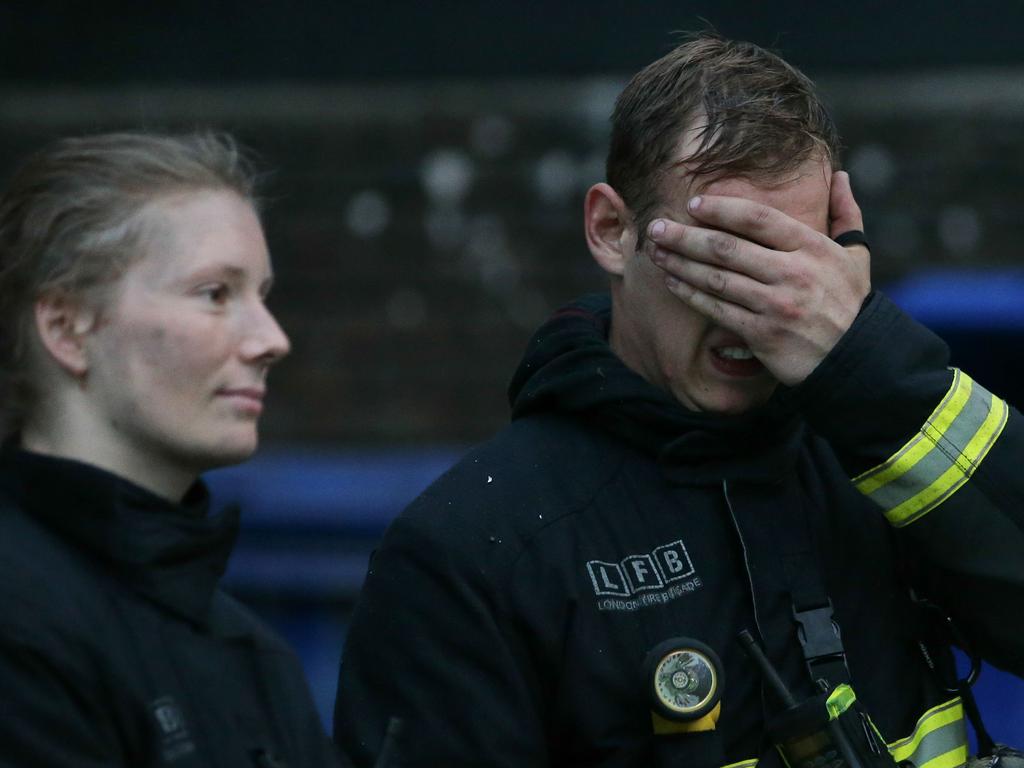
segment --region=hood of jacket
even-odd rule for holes
[[[669,478],[681,483],[706,483],[729,479],[773,480],[795,462],[802,426],[794,408],[782,397],[773,397],[766,405],[737,416],[698,412],[687,409],[669,393],[653,385],[629,367],[609,348],[608,337],[611,321],[611,300],[607,294],[588,295],[556,311],[534,335],[508,389],[513,420],[543,413],[564,415],[604,430],[658,460]]]
[[[7,499],[104,571],[155,603],[197,624],[205,623],[216,587],[225,569],[238,531],[238,510],[232,507],[218,514],[209,514],[210,498],[204,483],[197,481],[179,504],[172,503],[118,476],[85,463],[8,448],[0,454],[0,490]]]

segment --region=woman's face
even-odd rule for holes
[[[257,447],[257,423],[263,406],[268,368],[289,351],[289,341],[263,302],[272,280],[271,263],[261,227],[252,206],[230,191],[209,191],[187,194],[154,203],[148,213],[151,233],[144,257],[134,263],[116,283],[87,340],[88,369],[85,385],[98,429],[97,439],[109,441],[105,452],[166,470],[191,474],[247,458]]]

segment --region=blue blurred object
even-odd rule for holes
[[[349,615],[364,577],[371,551],[392,519],[421,491],[457,460],[463,450],[454,446],[417,450],[331,453],[303,450],[267,452],[243,465],[210,473],[207,477],[216,504],[237,503],[243,508],[243,528],[224,583],[273,624],[300,653],[325,725],[329,728],[337,678],[337,665]],[[922,274],[884,289],[900,306],[948,340],[954,364],[964,368],[989,388],[1019,404],[1024,386],[1024,368],[1017,352],[1024,341],[1024,270],[1001,272],[947,271]],[[997,741],[1024,746],[1024,681],[986,665],[975,690],[989,731]]]
[[[391,520],[414,498],[457,459],[461,451],[452,447],[413,451],[330,453],[305,450],[266,452],[246,464],[212,472],[206,478],[217,504],[238,504],[243,510],[243,530],[226,576],[226,586],[242,593],[253,590],[301,601],[345,599],[353,600],[363,581],[369,554]]]
[[[995,741],[1019,748],[1024,747],[1024,681],[1008,673],[997,669],[987,664],[983,664],[981,674],[973,689],[986,729]],[[976,739],[971,738],[972,749],[976,748]]]
[[[1024,269],[994,271],[978,270],[939,270],[919,273],[882,290],[902,308],[922,323],[936,331],[971,331],[984,334],[994,331],[1024,333]]]
[[[350,534],[379,536],[390,519],[439,475],[453,464],[465,450],[457,447],[434,447],[429,449],[330,453],[305,449],[266,451],[245,464],[212,472],[206,478],[220,503],[239,503],[245,509],[246,529],[277,528],[286,521],[290,530],[319,531],[343,531]]]
[[[238,504],[242,509],[242,529],[223,584],[277,629],[299,653],[325,728],[330,728],[340,653],[352,607],[363,581],[371,552],[393,518],[462,454],[462,449],[452,447],[413,451],[320,453],[306,449],[268,451],[243,465],[215,471],[206,475],[215,505]]]
[[[903,309],[944,338],[951,348],[952,364],[965,370],[988,388],[1019,408],[1024,402],[1024,356],[1018,354],[1024,344],[1024,269],[992,271],[970,270],[944,270],[921,273],[883,289]]]

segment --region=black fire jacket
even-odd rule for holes
[[[607,297],[590,297],[557,313],[534,337],[510,387],[514,422],[440,478],[395,521],[375,555],[344,651],[335,716],[335,738],[359,766],[372,765],[390,716],[405,720],[400,766],[714,766],[779,760],[765,736],[765,722],[782,707],[735,640],[740,629],[750,629],[797,698],[814,693],[794,619],[798,541],[808,542],[839,626],[853,688],[895,756],[921,768],[958,764],[967,755],[961,704],[939,687],[918,646],[925,623],[909,596],[908,584],[952,613],[974,646],[994,663],[1021,675],[1024,667],[1024,588],[1024,427],[1019,414],[964,374],[949,368],[946,346],[877,293],[827,358],[800,387],[779,392],[768,406],[737,418],[690,412],[625,366],[606,345],[610,309]],[[655,735],[642,667],[649,649],[678,635],[696,639],[715,649],[724,667],[722,710],[714,730]]]
[[[336,765],[336,759],[313,706],[301,667],[291,650],[250,613],[216,587],[237,532],[237,512],[207,515],[208,497],[202,484],[194,485],[183,505],[174,505],[104,471],[80,463],[6,449],[0,457],[0,727],[0,766],[15,768],[248,768],[300,768]]]

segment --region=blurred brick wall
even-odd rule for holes
[[[328,88],[261,87],[221,89],[126,88],[108,91],[0,91],[0,169],[6,174],[17,158],[53,136],[132,127],[183,129],[213,126],[231,131],[260,154],[269,169],[265,223],[279,279],[270,303],[293,340],[293,355],[274,372],[264,431],[267,442],[372,445],[478,441],[506,421],[505,386],[532,330],[551,309],[583,292],[602,289],[605,281],[590,259],[582,239],[581,206],[585,188],[602,178],[608,114],[621,82],[589,81]],[[820,79],[848,146],[845,156],[874,246],[876,284],[931,266],[1004,266],[1019,263],[1019,221],[1024,206],[1024,81],[1017,72],[922,77]]]

